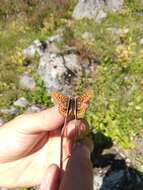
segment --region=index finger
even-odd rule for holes
[[[25,133],[36,133],[44,131],[50,131],[62,126],[64,122],[64,118],[59,112],[57,107],[55,106],[56,107],[49,108],[38,113],[22,114],[24,115],[19,116],[10,122],[14,122],[13,125],[17,125],[15,126],[19,128],[18,129],[23,131]]]

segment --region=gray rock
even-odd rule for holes
[[[124,0],[92,0],[79,0],[72,14],[73,18],[77,19],[81,19],[86,17],[87,18],[92,18],[96,20],[96,21],[100,21],[107,16],[107,12],[106,14],[104,10],[114,12],[120,9],[123,4],[123,2]]]
[[[65,71],[66,73],[66,69],[63,64],[63,60],[62,57],[55,54],[50,53],[46,53],[40,58],[40,62],[37,73],[38,72],[39,76],[40,75],[49,91],[50,92],[54,91],[58,89],[61,90],[62,88],[59,81],[60,81],[62,75],[63,77],[64,73]]]
[[[96,190],[100,190],[101,187],[103,182],[103,177],[99,175],[94,175],[93,180],[93,189]]]
[[[105,12],[101,9],[102,10],[99,10],[96,16],[96,21],[99,22],[105,18],[107,17],[107,13]]]
[[[35,105],[33,105],[29,107],[28,108],[26,112],[31,113],[40,112],[42,110],[40,108]]]
[[[23,53],[25,57],[34,57],[36,53],[41,56],[44,52],[45,54],[46,49],[47,50],[47,52],[50,47],[51,43],[58,42],[62,39],[62,35],[60,31],[58,32],[61,34],[57,34],[49,37],[47,41],[43,41],[37,40],[33,41],[33,42],[30,46],[23,50]]]
[[[62,34],[56,34],[57,35],[50,36],[48,39],[47,43],[51,43],[61,41],[62,39]],[[61,31],[59,32],[61,33]]]
[[[88,41],[94,41],[94,38],[93,33],[89,32],[85,32],[82,34],[82,38]]]
[[[55,91],[61,91],[70,94],[73,90],[74,85],[75,87],[76,81],[80,81],[80,79],[83,73],[90,73],[91,75],[91,69],[94,70],[93,65],[95,65],[92,61],[92,63],[87,59],[81,59],[76,50],[75,47],[66,47],[61,52],[54,42],[60,40],[62,36],[62,34],[57,34],[57,35],[49,37],[47,41],[39,42],[38,40],[36,48],[41,48],[40,58],[39,65],[37,72],[42,79],[43,79],[45,86],[46,86],[49,93]],[[27,74],[25,73],[20,79],[20,86],[23,88],[29,89],[33,89],[35,87],[35,83],[33,79]],[[86,32],[85,37],[89,38],[94,37],[87,33]],[[43,44],[43,48],[45,45],[45,47],[42,51],[42,49],[40,43]]]
[[[78,81],[79,77],[81,77],[84,63],[81,62],[83,62],[78,55],[77,55],[73,53],[63,55],[59,54],[50,53],[46,53],[41,56],[40,61],[39,67],[37,72],[40,75],[44,82],[46,87],[47,87],[49,93],[50,92],[57,91],[61,91],[67,93],[71,93],[73,90],[74,89],[70,87],[73,87],[77,79]]]
[[[124,2],[124,0],[106,0],[106,2],[107,6],[110,11],[115,12],[119,10],[119,8],[120,10]]]
[[[22,107],[23,108],[27,106],[28,104],[28,100],[27,102],[26,98],[22,97],[20,98],[13,103],[14,106]]]
[[[65,60],[66,67],[68,67],[68,69],[69,69],[75,73],[78,73],[76,72],[81,73],[82,69],[81,71],[81,62],[79,56],[78,56],[75,54],[68,54],[64,56],[64,60]]]
[[[8,108],[10,109],[4,108],[5,109],[0,109],[0,113],[5,114],[13,115],[17,114],[19,110],[16,108],[12,106],[13,107]]]
[[[104,5],[104,3],[99,1],[100,0],[79,0],[74,10],[72,15],[73,17],[73,18],[77,19],[81,19],[86,17],[88,18],[92,18],[96,19],[97,14],[101,7],[101,5]]]
[[[30,90],[34,89],[36,85],[34,79],[30,76],[28,75],[30,74],[24,73],[21,77],[20,75],[20,79],[19,84],[21,88],[26,89],[30,89]]]
[[[32,41],[34,42],[27,48],[23,50],[23,53],[25,57],[33,57],[36,53],[41,54],[42,52],[40,46],[41,48],[41,42],[38,40],[34,40],[36,41]]]

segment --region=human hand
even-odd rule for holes
[[[82,190],[93,190],[93,171],[91,162],[90,158],[90,154],[93,150],[93,143],[89,138],[85,138],[76,143],[76,145],[72,152],[70,159],[68,161],[66,168],[66,170],[61,181],[59,188],[59,190]],[[46,190],[46,188],[44,188],[40,190]]]
[[[53,107],[39,113],[27,114],[22,115],[7,123],[4,126],[0,127],[0,186],[13,187],[20,187],[33,186],[41,184],[42,180],[46,178],[51,180],[52,182],[57,180],[56,174],[59,177],[59,168],[57,167],[60,163],[60,142],[61,128],[64,122],[64,118],[59,113],[57,108]],[[71,135],[74,130],[74,121],[68,122],[67,131],[67,136],[64,140],[63,153],[64,161],[63,166],[65,169],[68,159],[68,157],[71,151],[72,135]],[[84,124],[81,122],[81,130],[85,128]],[[56,164],[55,166],[51,167],[51,164]],[[56,186],[51,189],[56,190]],[[58,184],[59,183],[53,183]]]

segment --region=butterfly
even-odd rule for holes
[[[70,96],[66,96],[59,92],[53,92],[52,95],[51,95],[54,101],[54,103],[58,105],[58,108],[61,115],[65,117],[73,115],[76,118],[74,119],[79,119],[83,117],[85,113],[88,106],[89,101],[92,95],[92,91],[88,90],[89,91],[85,91],[85,93],[83,95],[79,96],[72,97]]]

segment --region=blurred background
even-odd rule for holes
[[[128,167],[132,167],[141,174],[143,171],[143,0],[77,0],[0,0],[0,125],[20,114],[26,112],[36,112],[53,105],[50,94],[54,91],[60,91],[67,95],[83,94],[86,89],[92,89],[94,93],[88,110],[86,114],[86,118],[89,123],[90,127],[89,131],[96,144],[102,147],[107,143],[109,138],[112,143],[111,153],[115,152],[123,159],[127,162]],[[118,190],[118,187],[103,188],[103,179],[98,181],[99,187],[95,184],[94,190],[99,189],[104,190],[113,189]],[[138,182],[131,189],[143,189],[141,185],[137,186]],[[97,133],[100,134],[98,138],[94,138]]]

